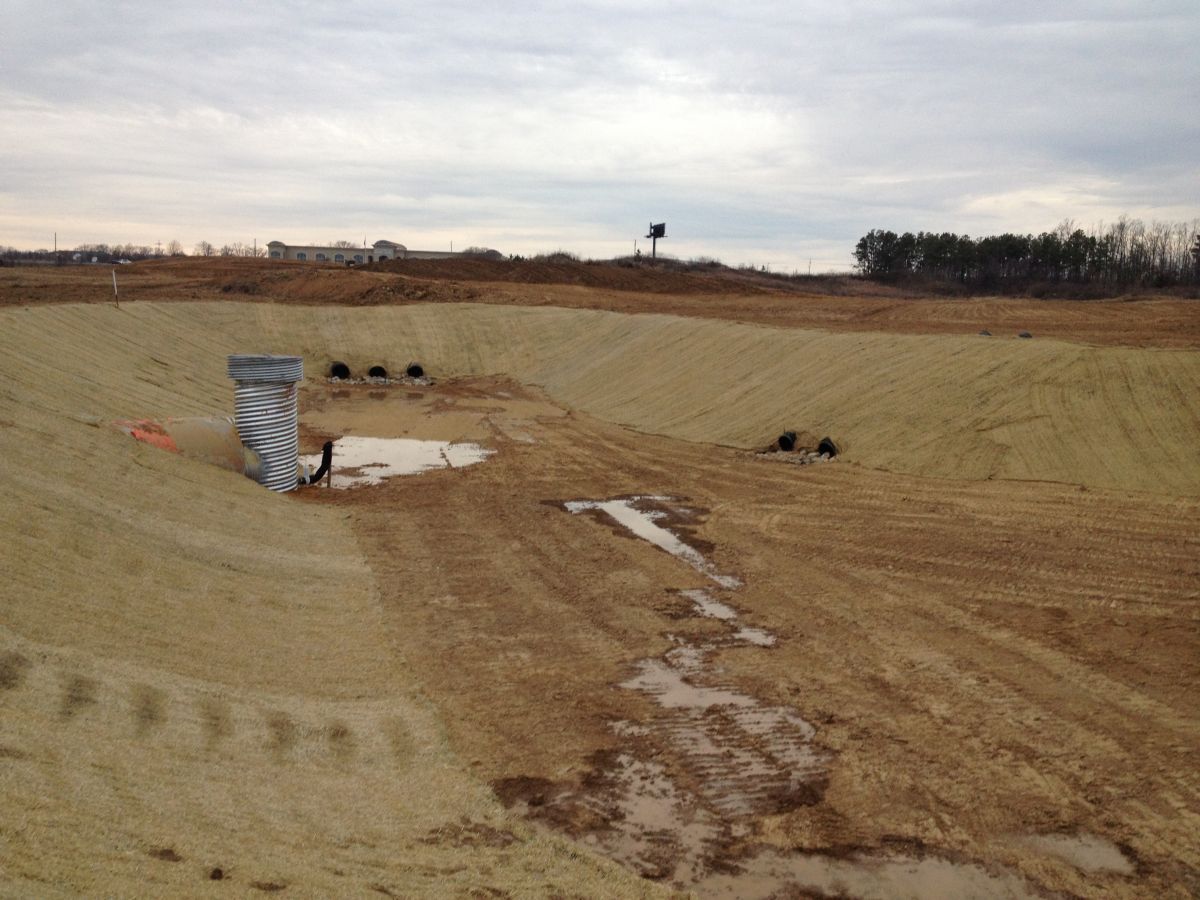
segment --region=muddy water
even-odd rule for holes
[[[741,586],[740,578],[722,573],[705,556],[668,528],[670,497],[645,497],[569,501],[563,507],[570,513],[592,512],[673,555],[711,580],[716,588],[681,591],[697,615],[726,623],[727,634],[709,639],[673,638],[674,646],[661,657],[636,661],[621,689],[641,692],[653,700],[660,712],[646,724],[614,723],[614,730],[630,743],[582,791],[561,795],[556,802],[564,808],[577,806],[609,824],[587,836],[590,842],[649,877],[666,878],[682,886],[698,884],[730,841],[750,833],[750,818],[811,802],[821,791],[826,755],[812,744],[816,730],[794,710],[770,705],[718,679],[711,659],[723,647],[739,642],[767,648],[777,640],[768,631],[739,624],[739,611],[713,593],[718,590],[729,592]],[[671,772],[657,759],[665,750],[672,762]]]
[[[413,474],[436,468],[461,468],[481,462],[493,452],[475,444],[401,438],[382,438],[347,435],[334,442],[332,466],[332,488],[344,489],[377,484],[390,477]],[[320,454],[300,458],[300,463],[315,470],[320,464]]]
[[[571,514],[589,512],[672,554],[710,579],[716,587],[680,591],[698,617],[717,620],[728,626],[724,636],[697,638],[670,636],[674,646],[659,658],[637,660],[620,689],[640,692],[653,700],[658,712],[645,723],[613,722],[611,727],[625,744],[576,789],[566,789],[551,799],[549,820],[574,823],[570,830],[601,851],[647,877],[666,881],[706,897],[769,897],[800,891],[859,897],[1031,897],[1025,882],[1017,874],[939,858],[862,854],[848,857],[767,851],[734,860],[726,858],[731,843],[751,840],[760,817],[821,802],[830,755],[816,744],[817,730],[794,709],[771,705],[723,681],[713,660],[723,649],[737,645],[769,649],[779,639],[766,629],[742,623],[728,596],[743,584],[736,577],[720,573],[710,560],[667,527],[674,501],[664,497],[642,497],[569,501],[562,505]]]
[[[704,556],[666,528],[657,523],[666,516],[665,511],[647,507],[648,503],[667,503],[670,498],[650,496],[596,501],[569,501],[564,505],[568,512],[577,513],[594,510],[604,514],[636,536],[683,560],[724,588],[733,589],[741,586],[740,580],[733,576],[720,574]]]
[[[737,612],[733,608],[718,601],[707,591],[702,589],[691,589],[680,591],[681,595],[692,601],[696,612],[701,616],[729,621],[737,618]]]
[[[1044,834],[1027,837],[1021,841],[1028,846],[1064,860],[1084,872],[1112,872],[1123,875],[1132,875],[1136,868],[1116,845],[1098,836],[1085,834]]]

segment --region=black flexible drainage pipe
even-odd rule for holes
[[[788,452],[794,450],[796,444],[797,436],[794,431],[786,431],[778,437],[778,444],[781,451]]]
[[[406,372],[406,376],[413,378],[421,378],[424,374],[424,370],[420,363],[413,362],[408,365]]]
[[[349,366],[343,362],[335,361],[330,365],[330,376],[340,379],[346,379],[350,377],[351,373]]]
[[[370,368],[368,372],[368,376],[374,378],[387,378],[387,369],[381,365],[375,365]]]
[[[322,448],[322,459],[319,467],[316,472],[307,477],[302,477],[298,478],[298,486],[306,486],[319,483],[328,471],[331,464],[333,444],[333,441],[327,441]]]

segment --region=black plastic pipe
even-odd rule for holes
[[[322,448],[322,459],[319,467],[316,472],[307,477],[298,477],[298,486],[306,486],[319,483],[328,471],[331,464],[333,445],[333,441],[327,441]]]

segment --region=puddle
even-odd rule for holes
[[[734,639],[761,647],[768,647],[772,646],[776,643],[777,639],[774,635],[764,629],[749,627],[743,627],[733,634]]]
[[[580,805],[598,820],[612,826],[588,834],[584,841],[627,865],[643,877],[683,883],[693,882],[702,875],[704,858],[723,833],[717,819],[695,803],[688,793],[679,789],[661,764],[620,753],[606,773],[603,791],[594,791],[580,799]]]
[[[895,898],[921,898],[925,900],[962,900],[966,898],[987,898],[997,900],[1022,900],[1038,896],[1020,876],[1008,870],[990,871],[977,864],[956,862],[938,857],[874,856],[865,854],[842,858],[813,854],[782,855],[774,852],[766,852],[758,856],[738,863],[741,872],[712,874],[695,883],[694,889],[700,897],[756,899],[789,896],[798,890],[823,896],[853,897],[868,900],[891,900]]]
[[[729,621],[737,618],[737,611],[727,605],[716,600],[707,590],[700,589],[680,590],[681,595],[692,601],[696,610],[701,616]]]
[[[738,619],[738,612],[728,605],[714,598],[707,589],[687,589],[678,593],[691,601],[695,610],[701,617],[712,618],[731,623]],[[761,647],[772,647],[777,641],[776,636],[765,629],[746,626],[739,626],[732,636],[734,641],[752,644]]]
[[[718,706],[747,706],[756,703],[752,698],[734,691],[703,687],[688,683],[683,674],[665,660],[647,659],[638,663],[638,674],[633,678],[620,684],[623,688],[641,691],[652,695],[660,706],[669,709],[678,708],[704,710]]]
[[[584,841],[647,878],[663,879],[680,886],[700,887],[714,868],[730,871],[720,856],[732,840],[751,833],[751,816],[774,814],[818,801],[823,791],[826,755],[812,746],[815,729],[791,709],[770,706],[730,686],[703,684],[709,648],[683,643],[660,658],[640,661],[635,675],[619,686],[652,696],[660,712],[645,723],[613,722],[612,731],[626,740],[627,747],[601,763],[579,786],[561,791],[534,813],[552,822],[584,823]]]
[[[728,589],[736,589],[743,583],[734,576],[720,574],[699,551],[689,545],[672,532],[657,523],[668,515],[665,511],[658,509],[641,509],[637,504],[665,503],[671,498],[656,496],[638,497],[597,501],[578,500],[565,502],[564,506],[569,513],[576,514],[587,511],[596,511],[606,515],[636,536],[681,559],[722,587]]]
[[[1045,834],[1024,838],[1020,843],[1064,860],[1084,872],[1112,872],[1123,875],[1132,875],[1135,871],[1134,865],[1116,845],[1105,839],[1094,835]]]
[[[639,661],[636,675],[619,686],[649,695],[664,712],[654,724],[688,773],[695,774],[699,792],[712,808],[728,815],[741,816],[759,812],[770,812],[805,803],[820,792],[814,786],[823,776],[825,756],[811,745],[816,729],[792,710],[765,705],[758,699],[727,686],[698,683],[705,675],[706,648],[684,644],[660,658]]]
[[[441,468],[461,468],[481,462],[494,452],[475,444],[400,438],[381,438],[347,435],[334,442],[332,468],[332,488],[344,489],[381,483],[386,478]],[[314,471],[320,464],[320,454],[301,457],[300,462]]]
[[[732,828],[738,818],[776,812],[815,801],[823,788],[825,755],[812,746],[816,729],[791,709],[771,706],[731,686],[715,683],[709,657],[731,641],[769,648],[777,638],[764,629],[740,625],[738,610],[714,597],[713,589],[685,589],[678,593],[690,601],[697,615],[727,623],[730,636],[705,642],[673,637],[675,645],[660,658],[643,659],[634,664],[634,674],[618,686],[651,696],[661,713],[638,733],[629,722],[621,725],[623,735],[647,737],[669,749],[686,782],[695,785],[691,800],[718,817],[713,822]],[[741,587],[741,580],[717,572],[709,560],[662,524],[672,511],[651,505],[667,503],[670,497],[644,496],[603,500],[579,500],[563,504],[573,515],[587,511],[603,514],[635,535],[678,557],[728,591]],[[693,867],[700,870],[704,847],[692,845]],[[602,776],[617,784],[625,777],[619,772],[607,772]]]

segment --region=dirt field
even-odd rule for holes
[[[396,274],[192,263],[133,269],[120,310],[93,297],[83,274],[0,272],[0,446],[7,463],[0,611],[0,882],[11,895],[261,892],[487,896],[629,896],[691,890],[702,896],[1192,896],[1200,891],[1200,734],[1195,699],[1200,673],[1200,373],[1193,306],[1168,300],[1093,305],[781,296],[754,285],[732,293],[406,279]],[[479,464],[391,478],[374,487],[274,495],[238,476],[138,444],[103,423],[118,417],[229,413],[228,352],[303,354],[302,449],[345,435],[475,442],[493,453]],[[355,369],[422,361],[431,383],[329,384],[321,377],[335,358]],[[786,428],[835,439],[844,451],[833,461],[798,466],[793,455],[756,453]],[[1033,341],[975,335],[981,314],[1038,332]],[[378,291],[436,291],[386,304]],[[220,292],[234,280],[275,286]]]

